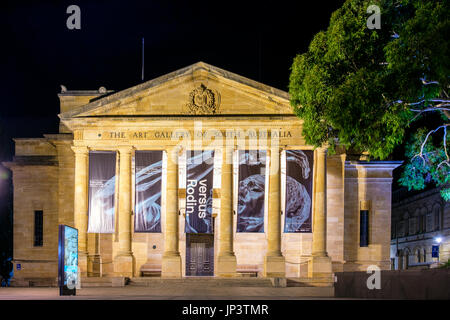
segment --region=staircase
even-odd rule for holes
[[[191,287],[272,287],[272,283],[270,279],[266,278],[254,278],[250,277],[234,278],[225,278],[203,277],[187,277],[180,279],[170,279],[151,277],[142,277],[138,278],[131,278],[128,285],[133,286],[144,286],[155,287],[163,285],[187,285]]]

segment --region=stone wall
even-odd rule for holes
[[[344,258],[346,262],[344,265],[344,271],[359,271],[366,270],[369,265],[376,265],[385,270],[390,269],[390,252],[389,248],[386,244],[390,242],[390,235],[391,225],[390,221],[391,213],[391,196],[392,170],[401,163],[375,162],[346,162],[345,191],[345,224],[344,247]],[[366,247],[360,247],[360,210],[364,210],[363,206],[369,208],[369,245]]]

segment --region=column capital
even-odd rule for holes
[[[172,161],[176,162],[178,165],[178,157],[181,157],[184,151],[188,150],[184,147],[179,145],[172,145],[170,146],[166,146],[164,149],[164,150],[167,154],[168,157],[171,157]]]
[[[89,148],[85,146],[71,146],[71,148],[74,152],[76,154],[88,154],[89,152]]]
[[[275,151],[281,154],[282,151],[285,150],[285,147],[279,146],[271,146],[267,148],[267,150],[269,153],[270,155],[270,152]]]
[[[322,153],[327,154],[328,148],[324,146],[320,147],[316,148],[316,149],[318,153]]]
[[[117,149],[118,150],[120,154],[131,154],[133,152],[134,148],[135,147],[128,145],[124,145],[126,146],[118,146]]]

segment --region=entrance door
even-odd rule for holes
[[[214,234],[186,234],[186,276],[214,276]]]

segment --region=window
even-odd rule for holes
[[[398,237],[403,237],[405,234],[405,225],[404,221],[400,221],[398,224]]]
[[[423,262],[427,262],[427,257],[426,256],[427,252],[426,254],[426,249],[424,249],[423,254]]]
[[[361,210],[360,213],[360,247],[367,247],[369,244],[369,211],[367,210]]]
[[[434,212],[434,217],[435,221],[434,222],[435,230],[440,230],[440,211],[439,207],[435,207]]]
[[[433,217],[431,213],[428,213],[426,219],[426,232],[430,232],[433,231]]]
[[[43,246],[43,210],[39,210],[34,212],[34,246]]]
[[[397,222],[393,222],[391,228],[391,239],[395,239],[397,236],[397,224],[398,224]]]

